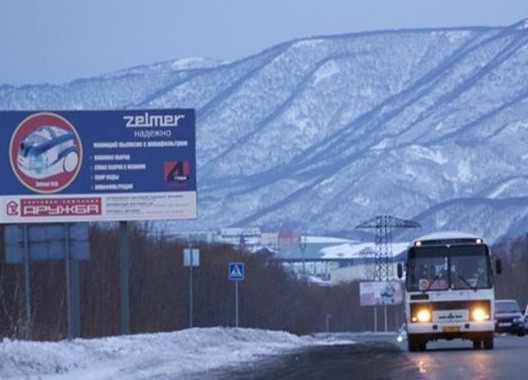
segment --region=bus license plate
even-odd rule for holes
[[[446,333],[459,332],[460,332],[460,327],[458,326],[443,326],[442,328],[442,332]]]

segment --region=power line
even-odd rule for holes
[[[422,228],[418,222],[399,218],[387,215],[379,215],[356,226],[356,229],[369,229],[371,228],[376,230],[375,241],[375,258],[373,267],[368,265],[366,268],[366,276],[368,280],[380,281],[384,281],[393,277],[391,261],[392,257],[392,230],[395,228]]]

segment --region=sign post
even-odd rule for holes
[[[193,267],[199,267],[199,249],[186,248],[184,251],[183,261],[185,266],[189,267],[189,327],[192,328],[193,326]]]
[[[25,334],[26,340],[32,340],[32,323],[31,319],[30,298],[30,283],[29,279],[30,275],[29,268],[29,261],[30,259],[29,252],[28,229],[28,225],[23,225],[24,243],[24,274],[25,302],[26,324],[26,330]]]
[[[244,280],[245,276],[244,271],[244,263],[238,262],[230,262],[228,268],[228,276],[229,280],[235,282],[235,326],[239,328],[239,306],[238,285],[239,282]]]
[[[66,297],[67,315],[68,336],[68,340],[73,340],[73,322],[72,305],[71,272],[71,257],[69,239],[70,241],[70,232],[68,223],[65,223],[64,226],[64,247],[65,253],[64,257],[65,271]]]
[[[127,335],[130,333],[130,318],[129,295],[130,255],[128,224],[128,221],[120,221],[119,224],[120,231],[119,246],[119,271],[120,293],[120,326],[122,334]]]

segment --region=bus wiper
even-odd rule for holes
[[[429,291],[435,282],[441,279],[441,276],[439,275],[435,275],[435,276],[431,282],[429,283],[427,288],[423,290],[424,294],[426,291]]]
[[[465,279],[465,277],[460,274],[457,274],[458,278],[465,284],[470,288],[474,290],[475,291],[477,291],[477,286],[475,285],[476,286],[471,285],[467,279]]]

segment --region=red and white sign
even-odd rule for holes
[[[101,198],[56,198],[52,199],[44,198],[34,198],[32,199],[21,199],[20,203],[20,214],[22,217],[31,216],[54,216],[58,217],[65,216],[88,215],[102,215],[102,207]]]
[[[8,202],[5,207],[5,216],[19,218],[23,221],[25,218],[40,217],[59,217],[92,216],[102,214],[102,199],[99,197],[88,197],[84,198],[22,198],[18,200],[12,200]]]
[[[18,126],[12,136],[9,147],[9,158],[13,171],[21,183],[29,189],[39,193],[56,193],[67,187],[75,178],[79,171],[82,158],[82,148],[80,139],[76,130],[65,118],[53,113],[42,112],[31,115],[22,121]]]

